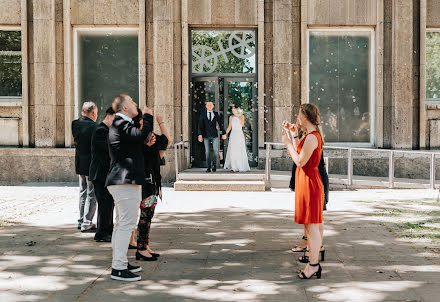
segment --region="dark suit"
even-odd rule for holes
[[[76,172],[79,176],[80,191],[79,206],[80,216],[78,220],[78,228],[85,230],[93,226],[92,222],[94,214],[96,210],[96,200],[93,183],[88,178],[91,159],[91,143],[92,135],[97,126],[93,120],[82,115],[80,118],[72,122],[72,133],[75,145],[75,168]]]
[[[91,159],[91,141],[92,135],[97,126],[95,122],[91,119],[82,115],[80,118],[72,122],[72,134],[74,139],[75,147],[75,164],[76,174],[89,176],[89,170]]]
[[[105,185],[106,178],[110,167],[110,161],[108,139],[109,127],[102,121],[97,127],[92,136],[91,153],[91,163],[89,171],[89,179],[93,182],[98,204],[98,229],[95,235],[95,240],[102,239],[107,236],[111,236],[113,229],[113,217],[114,203],[112,195],[108,191]]]
[[[211,138],[218,137],[217,125],[218,123],[221,133],[221,134],[225,134],[225,131],[222,123],[217,112],[213,111],[212,112],[214,116],[211,121],[208,118],[208,114],[207,110],[204,110],[200,116],[199,118],[198,129],[198,136],[202,136],[204,138]]]
[[[144,161],[142,153],[144,142],[148,135],[153,129],[153,116],[149,114],[143,114],[143,126],[142,130],[135,128],[133,124],[116,115],[113,123],[109,129],[109,148],[111,161],[109,173],[108,173],[105,186],[115,185],[132,184],[143,185],[145,184]]]
[[[212,111],[211,121],[208,117],[208,113],[205,109],[199,117],[198,128],[198,136],[202,136],[204,140],[206,164],[209,170],[212,166],[217,167],[218,149],[218,145],[219,143],[218,138],[217,123],[219,127],[222,135],[225,134],[225,130],[217,112]],[[214,155],[213,161],[212,159],[211,161],[210,150],[211,143],[213,147]]]
[[[325,196],[324,206],[324,210],[326,210],[326,206],[328,202],[329,198],[329,179],[325,166],[324,157],[322,152],[322,154],[321,159],[319,164],[318,167],[319,172],[323,183]],[[292,169],[292,174],[289,186],[290,189],[294,191],[295,189],[295,174],[297,166],[294,161]]]

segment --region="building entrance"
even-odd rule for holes
[[[248,77],[233,76],[229,77],[201,77],[193,78],[191,85],[192,104],[191,117],[191,152],[192,166],[199,167],[206,167],[204,145],[197,140],[198,132],[198,124],[200,115],[205,111],[205,102],[212,101],[215,106],[214,110],[218,113],[225,130],[228,126],[229,118],[232,114],[232,108],[236,105],[242,109],[245,120],[245,124],[243,130],[245,136],[248,159],[250,166],[257,166],[258,152],[258,132],[257,89],[257,81],[255,76]],[[223,142],[219,134],[219,156],[218,163],[223,166],[226,155],[228,143],[228,139]]]

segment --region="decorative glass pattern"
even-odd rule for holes
[[[192,73],[200,74],[207,73],[256,73],[256,32],[251,30],[239,30],[235,31],[215,30],[193,30],[191,33],[192,47]]]
[[[326,142],[355,142],[370,143],[370,130],[371,126],[370,117],[370,32],[313,31],[310,35],[309,44],[309,102],[317,105],[320,110],[323,129]]]
[[[426,99],[440,99],[440,32],[427,32],[426,35]]]
[[[78,109],[80,112],[82,104],[86,101],[92,101],[96,103],[98,107],[98,122],[104,118],[105,111],[111,104],[113,98],[120,93],[125,93],[131,96],[134,101],[138,103],[139,95],[139,75],[138,52],[138,35],[136,31],[125,31],[91,32],[88,31],[79,33],[78,41],[79,49],[79,94]]]
[[[21,31],[0,31],[0,96],[18,97],[22,95],[22,64],[21,41]]]

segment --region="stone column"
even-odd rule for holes
[[[258,93],[257,97],[258,111],[258,144],[259,148],[263,148],[265,140],[265,100],[264,96],[265,86],[265,40],[265,5],[264,0],[258,0],[257,9],[258,39],[257,51],[258,77]]]
[[[265,141],[272,142],[273,140],[273,126],[274,118],[273,95],[273,50],[274,46],[273,41],[273,0],[265,0],[264,15],[264,24],[265,28],[264,33],[264,92],[264,121]]]
[[[292,104],[294,93],[293,73],[294,57],[294,50],[297,46],[292,44],[299,39],[294,38],[293,7],[299,1],[295,0],[288,1],[274,1],[273,4],[273,89],[273,111],[274,115],[273,124],[273,141],[277,142],[281,142],[281,125],[284,120],[292,120]]]
[[[174,85],[173,46],[173,11],[174,1],[168,0],[153,0],[153,59],[154,63],[153,67],[154,97],[154,113],[159,113],[164,115],[166,124],[171,135],[174,139],[174,94],[173,89]],[[155,129],[158,130],[157,124],[155,124]]]
[[[56,35],[55,0],[42,0],[38,1],[33,1],[33,55],[34,59],[33,78],[33,89],[35,134],[35,147],[51,147],[55,146],[56,140],[56,47],[55,43]]]
[[[139,89],[140,93],[139,98],[139,104],[140,108],[147,104],[146,97],[146,92],[147,94],[146,88],[147,84],[146,77],[146,56],[147,52],[146,39],[147,30],[146,32],[146,0],[140,0],[139,3],[139,36],[138,34],[139,39],[138,44],[139,42]]]
[[[22,62],[22,147],[29,147],[29,77],[28,62],[29,64],[28,55],[28,41],[29,37],[28,32],[28,0],[21,0],[21,40]]]
[[[392,89],[391,104],[392,126],[392,135],[391,139],[393,148],[412,148],[413,106],[413,75],[412,71],[413,53],[413,5],[412,1],[393,1],[392,6],[392,25],[393,29],[392,42]]]
[[[426,36],[427,14],[427,0],[420,0],[420,80],[419,101],[420,111],[419,120],[420,134],[419,132],[420,149],[425,149],[427,146],[427,139],[429,138],[429,134],[427,133],[427,129],[429,129],[428,122],[426,118],[426,106],[425,102],[426,98]]]

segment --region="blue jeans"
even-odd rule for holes
[[[204,136],[203,140],[205,148],[206,164],[208,169],[212,168],[211,162],[212,162],[214,167],[217,167],[218,149],[218,144],[219,142],[218,137],[209,138],[205,138]],[[211,143],[212,143],[214,153],[214,157],[211,161],[211,158],[210,153],[211,155],[210,149]]]

